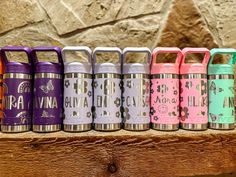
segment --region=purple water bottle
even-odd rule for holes
[[[3,76],[4,81],[3,88],[4,92],[3,109],[3,118],[1,128],[3,132],[20,132],[29,131],[31,127],[31,121],[32,111],[31,107],[32,103],[32,71],[31,50],[29,47],[6,46],[1,49],[3,61],[5,66],[5,72]],[[28,59],[28,63],[18,62],[9,62],[5,52],[26,52]]]
[[[35,67],[34,90],[34,94],[33,117],[33,131],[38,132],[50,132],[57,131],[61,129],[62,119],[62,110],[63,102],[62,98],[63,94],[62,90],[63,84],[62,76],[63,72],[63,67],[61,53],[61,49],[58,47],[35,47],[32,49],[32,53],[34,60]],[[36,52],[56,52],[58,57],[58,63],[52,62],[42,62],[38,61]]]

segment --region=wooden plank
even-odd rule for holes
[[[204,175],[213,175],[236,172],[236,130],[230,131],[221,131],[209,130],[200,132],[196,132],[180,130],[175,132],[163,132],[152,130],[144,132],[130,132],[122,130],[117,132],[97,132],[93,131],[82,133],[69,133],[61,132],[42,134],[30,132],[15,134],[6,134],[0,133],[0,176],[42,176],[103,176],[120,176],[124,177],[133,176],[138,177],[151,176],[166,177]]]

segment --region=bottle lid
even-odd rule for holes
[[[93,54],[93,63],[92,61],[94,68],[94,74],[102,73],[106,73],[121,74],[121,64],[123,63],[122,60],[122,56],[121,58],[122,53],[121,49],[116,47],[98,47],[94,49]],[[105,52],[113,52],[118,53],[119,57],[119,60],[115,63],[97,63],[96,57],[97,53],[103,53]]]
[[[184,48],[182,51],[183,57],[181,61],[180,68],[180,74],[207,74],[207,67],[210,57],[210,53],[208,49],[206,48]],[[185,63],[186,56],[189,54],[202,54],[200,53],[204,54],[204,57],[201,63]]]
[[[225,74],[234,74],[234,66],[236,59],[236,50],[232,48],[215,48],[211,50],[210,51],[211,57],[208,66],[208,75]],[[213,64],[214,56],[218,54],[227,54],[231,55],[231,57],[228,63],[224,64]]]
[[[1,52],[2,60],[4,64],[5,73],[19,73],[28,74],[32,74],[33,68],[32,70],[33,66],[32,62],[31,49],[29,47],[21,46],[6,46],[2,48],[1,47]],[[5,51],[6,52],[22,52],[22,51],[26,53],[28,59],[28,63],[20,62],[12,61],[14,62],[8,61]]]
[[[43,46],[40,46],[32,48],[32,54],[34,62],[35,68],[35,73],[54,73],[61,74],[63,71],[63,66],[62,62],[61,49],[58,47],[53,47],[55,46],[49,47]],[[52,62],[46,62],[38,61],[37,54],[37,52],[56,52],[57,54],[58,59],[58,63]]]
[[[88,73],[92,74],[92,66],[91,59],[92,51],[89,47],[83,46],[67,46],[62,49],[62,57],[64,64],[64,73]],[[73,52],[71,51],[84,52],[87,54],[87,62],[81,62],[77,61],[69,62],[66,60],[66,52]]]
[[[144,74],[150,74],[150,69],[151,53],[150,49],[149,49],[145,47],[128,47],[123,50],[123,74],[133,74],[137,73]],[[126,60],[126,54],[128,53],[146,53],[147,55],[147,60],[143,63],[127,63]]]
[[[154,49],[152,53],[151,71],[151,74],[179,74],[179,67],[182,57],[182,53],[180,49],[175,47],[158,47]],[[156,63],[156,58],[158,54],[162,54],[160,53],[176,53],[177,55],[175,62],[176,63]]]

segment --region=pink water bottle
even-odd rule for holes
[[[179,66],[182,58],[182,54],[180,48],[170,47],[169,48],[163,47],[159,47],[154,49],[152,53],[151,74],[151,107],[150,112],[151,116],[152,128],[158,130],[177,130],[179,127],[179,70]],[[175,63],[157,63],[157,55],[164,53],[172,53],[176,54],[176,58]]]
[[[210,57],[210,53],[208,49],[204,48],[185,48],[182,50],[183,56],[180,67],[180,120],[182,129],[195,130],[203,130],[207,129],[208,121],[208,97],[207,92],[208,94],[207,87],[207,67]],[[204,59],[203,57],[202,63],[186,63],[185,61],[187,54],[204,54]]]

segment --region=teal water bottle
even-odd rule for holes
[[[236,50],[229,48],[220,48],[218,49],[213,49],[210,51],[211,57],[208,67],[208,77],[209,99],[209,111],[208,115],[209,119],[209,128],[216,129],[223,129],[225,130],[234,129],[235,118],[234,115],[235,110],[234,105],[234,66],[236,59]],[[220,54],[226,54],[232,56],[227,64],[213,64],[214,56]]]

